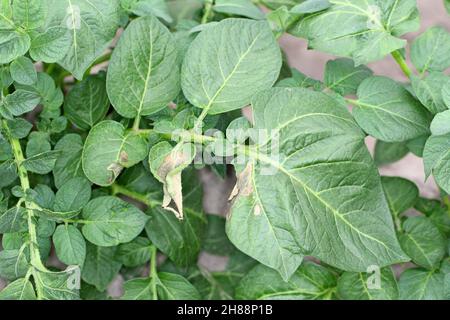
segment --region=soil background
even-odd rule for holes
[[[307,42],[289,35],[284,35],[280,40],[280,45],[286,52],[290,66],[313,78],[322,80],[326,62],[336,57],[307,49]],[[405,158],[393,164],[380,168],[381,175],[403,177],[415,182],[419,187],[421,195],[428,198],[439,197],[439,191],[432,178],[425,181],[423,160],[409,153]],[[228,208],[227,199],[234,185],[233,179],[222,180],[210,172],[202,172],[202,178],[205,193],[204,202],[205,212],[213,214],[225,215]],[[404,38],[411,40],[428,28],[437,25],[444,26],[450,33],[450,17],[445,10],[442,0],[418,0],[421,19],[421,27],[419,31],[407,34]],[[408,81],[392,57],[387,57],[383,60],[368,65],[376,75],[384,75],[400,81]],[[202,253],[199,263],[210,270],[221,270],[227,261],[226,257],[220,257]],[[111,285],[108,291],[112,297],[120,297],[122,292],[123,279],[119,276]],[[367,142],[369,150],[373,151],[374,139],[368,137]],[[0,290],[7,284],[0,278]]]

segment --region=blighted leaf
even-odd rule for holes
[[[189,143],[181,143],[173,147],[167,142],[161,142],[153,147],[150,151],[149,160],[150,168],[153,174],[159,181],[163,183],[164,193],[164,198],[162,203],[162,207],[173,212],[179,220],[183,220],[183,209],[182,178],[182,172],[193,160],[195,156],[195,146]],[[173,200],[175,207],[170,206]]]
[[[83,234],[87,240],[96,245],[108,247],[131,241],[143,230],[148,217],[141,211],[133,205],[115,197],[106,196],[93,199],[83,208],[82,217],[87,222],[83,225],[82,230]]]
[[[86,258],[81,275],[83,280],[84,281],[96,287],[100,291],[104,291],[118,273],[122,265],[121,262],[117,261],[115,257],[117,251],[117,247],[102,247],[96,246],[87,242],[86,245]]]
[[[177,48],[173,37],[167,28],[153,16],[149,16],[136,19],[131,23],[122,35],[114,51],[109,67],[107,77],[107,91],[112,104],[119,114],[127,118],[133,118],[139,115],[150,115],[162,109],[177,96],[180,90],[179,77],[179,67],[177,63]]]
[[[357,89],[361,82],[372,75],[372,71],[365,66],[361,66],[355,67],[353,60],[344,58],[333,60],[328,61],[326,67],[325,71],[324,82],[328,89],[332,90],[344,96],[347,95],[356,93]]]
[[[409,150],[405,143],[401,142],[390,142],[392,143],[382,141],[378,139],[375,146],[374,159],[375,163],[379,166],[386,165],[397,161],[401,159],[408,154]]]
[[[20,84],[27,85],[31,85],[37,82],[37,74],[36,70],[32,61],[25,57],[19,57],[11,63],[10,68],[11,76],[13,80]]]
[[[362,129],[375,138],[388,142],[400,142],[412,139],[428,133],[431,118],[427,111],[413,98],[403,86],[388,78],[376,76],[365,79],[358,88],[358,100],[354,102],[355,106],[353,113],[355,119]]]
[[[24,278],[21,278],[11,283],[0,292],[0,300],[36,300],[36,295],[33,286],[29,280]]]
[[[207,109],[210,114],[217,114],[241,108],[249,104],[253,95],[259,91],[270,88],[275,82],[278,77],[281,66],[281,57],[280,50],[266,21],[254,21],[242,19],[226,19],[200,33],[189,48],[183,64],[181,78],[183,91],[187,99],[195,106],[203,109]]]
[[[333,291],[336,286],[336,277],[328,270],[321,266],[311,262],[306,262],[286,281],[275,271],[262,265],[259,265],[252,269],[240,282],[236,290],[236,299],[267,300],[277,299],[290,300],[313,300],[330,299]]]
[[[253,103],[254,129],[266,130],[266,138],[258,142],[259,146],[275,145],[273,150],[267,148],[249,149],[250,164],[238,179],[237,197],[233,204],[227,224],[227,234],[236,247],[260,262],[277,270],[285,280],[297,269],[305,253],[316,257],[328,264],[344,270],[365,272],[370,265],[385,266],[408,259],[401,249],[395,236],[394,227],[377,170],[364,143],[364,135],[352,118],[345,106],[326,95],[305,89],[275,88],[259,94]],[[353,241],[357,237],[360,241]]]
[[[104,75],[97,75],[95,76],[90,76],[75,85],[66,97],[64,106],[65,116],[74,124],[81,129],[88,130],[104,118],[109,108],[109,100],[106,91],[106,81]]]
[[[444,257],[446,250],[446,240],[432,221],[426,217],[420,216],[422,217],[409,217],[403,224],[403,233],[399,236],[400,243],[403,249],[411,258],[414,263],[430,270],[432,270],[439,266],[440,261]]]
[[[378,268],[373,270],[373,272],[363,273],[359,273],[345,272],[339,277],[337,287],[337,294],[341,299],[348,300],[398,300],[398,291],[396,279],[391,268],[389,267],[380,269]]]
[[[122,124],[110,120],[106,120],[99,123],[92,128],[85,142],[82,157],[82,163],[84,172],[90,181],[101,186],[108,186],[112,184],[124,168],[131,167],[144,159],[147,155],[148,149],[146,140],[134,132],[127,132]]]
[[[53,241],[55,248],[57,256],[60,261],[68,265],[77,265],[81,267],[83,266],[86,254],[86,244],[84,239],[80,231],[75,227],[71,225],[59,225],[56,230],[53,236]]]
[[[450,49],[450,35],[443,27],[432,27],[415,39],[411,46],[411,59],[416,68],[421,72],[430,71],[443,71],[450,66],[450,58],[447,53]]]

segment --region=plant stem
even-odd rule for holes
[[[150,272],[151,284],[152,290],[153,300],[158,300],[157,289],[156,287],[158,279],[157,270],[157,248],[154,246],[152,246],[151,249]]]
[[[402,55],[397,49],[396,51],[392,52],[392,56],[398,64],[405,75],[409,78],[412,76],[412,72]]]
[[[116,195],[120,194],[127,197],[142,203],[151,208],[152,208],[161,204],[160,202],[156,201],[150,199],[148,195],[145,195],[128,189],[116,183],[114,183],[111,187],[112,195]]]
[[[39,269],[43,270],[47,269],[43,265],[40,256],[38,245],[36,227],[34,219],[34,215],[31,204],[25,200],[25,208],[26,206],[28,217],[27,215],[28,230],[30,237],[30,251],[31,265]],[[13,152],[18,170],[19,179],[23,190],[25,192],[30,189],[29,177],[26,169],[22,165],[25,159],[23,153],[19,140],[12,137],[8,126],[5,120],[3,122],[3,126],[6,130],[7,135]]]
[[[213,0],[207,0],[206,4],[205,5],[204,12],[203,16],[201,20],[201,24],[206,24],[208,21],[209,17],[210,17],[213,5]]]
[[[133,126],[133,130],[137,132],[139,131],[140,124],[141,118],[141,116],[139,115],[137,115],[134,121]]]

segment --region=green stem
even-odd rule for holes
[[[153,297],[152,296],[153,300],[158,300],[157,289],[156,287],[158,279],[157,270],[157,248],[154,246],[152,246],[151,249],[150,272],[151,284],[151,285]]]
[[[203,16],[201,20],[201,24],[206,24],[208,21],[212,11],[213,5],[213,0],[207,0],[206,4],[205,5],[204,12]]]
[[[3,126],[5,129],[13,152],[18,170],[19,179],[23,190],[25,192],[30,189],[29,179],[27,170],[22,165],[25,160],[21,146],[19,140],[12,137],[11,133],[6,121],[3,121]],[[27,215],[28,230],[30,237],[30,252],[31,264],[32,266],[42,270],[46,270],[42,263],[38,246],[36,227],[34,219],[34,213],[32,209],[32,204],[25,200],[25,208],[26,206],[28,217]]]
[[[402,55],[397,49],[396,51],[392,52],[392,56],[398,64],[405,75],[409,78],[412,76],[412,72]]]
[[[151,200],[149,196],[130,190],[116,183],[114,183],[111,187],[112,195],[116,195],[120,194],[127,197],[142,203],[151,208],[152,208],[162,204],[161,203],[157,201]]]
[[[134,121],[133,126],[133,131],[137,131],[136,132],[140,131],[139,127],[140,127],[141,116],[139,115],[137,115]]]

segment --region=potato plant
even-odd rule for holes
[[[401,37],[420,28],[419,11],[414,0],[0,0],[0,277],[7,282],[0,299],[109,299],[108,287],[119,274],[124,281],[122,299],[450,299],[449,231],[450,227],[450,78],[445,72],[450,66],[450,33],[441,26],[431,27],[410,43]],[[313,79],[289,67],[277,40],[286,33],[308,40],[309,48],[337,56],[326,64],[323,80]],[[380,177],[378,167],[402,159],[408,152],[423,158],[426,176],[434,178],[442,193],[437,199],[422,198],[415,183],[399,177]],[[236,181],[232,194],[222,194],[230,203],[226,219],[203,211],[203,189],[198,175],[207,172]],[[407,84],[376,74],[365,64],[387,58],[409,78]],[[198,261],[200,252],[229,257],[222,271],[211,271]],[[378,140],[372,157],[364,141],[368,135]]]

